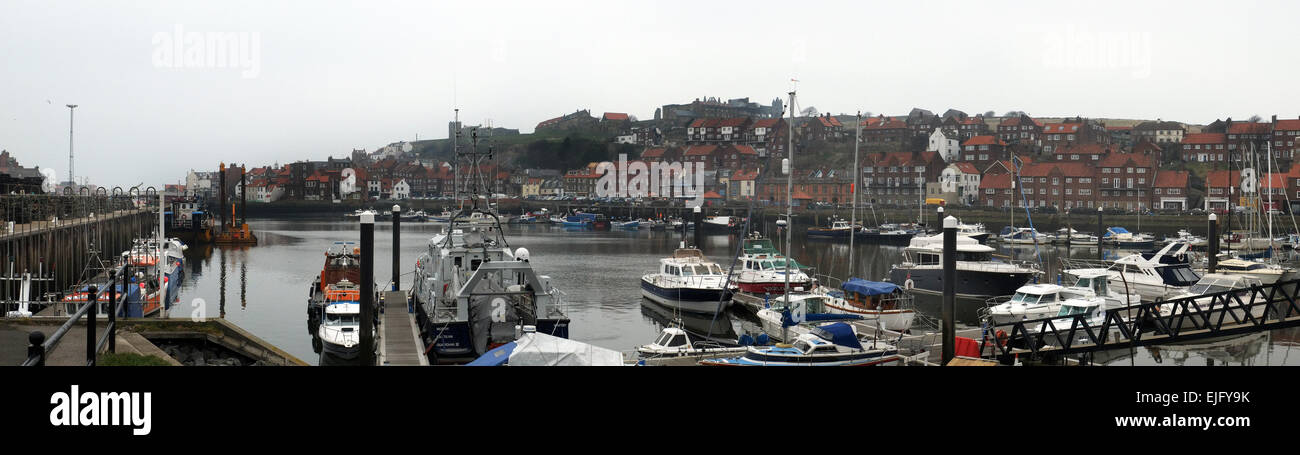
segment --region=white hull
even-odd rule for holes
[[[731,299],[723,299],[720,303],[717,301],[687,301],[665,298],[642,288],[642,296],[656,303],[664,306],[673,309],[697,313],[714,313],[726,309],[731,303]]]
[[[865,324],[871,327],[875,327],[878,320],[881,328],[892,331],[901,332],[909,330],[915,318],[915,311],[910,309],[901,309],[880,311],[876,310],[866,310],[850,306],[842,306],[831,303],[824,303],[826,311],[833,314],[845,314],[861,316],[865,319]]]

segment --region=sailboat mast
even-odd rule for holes
[[[1270,143],[1266,144],[1266,159],[1267,163],[1266,176],[1266,183],[1268,198],[1268,202],[1265,214],[1267,218],[1268,230],[1269,248],[1271,249],[1273,245],[1272,213],[1273,207],[1271,184],[1272,179],[1271,140]]]
[[[459,204],[459,209],[463,209],[463,205],[459,196],[460,182],[459,167],[458,144],[458,139],[461,133],[461,125],[458,119],[459,108],[454,108],[454,118],[455,130],[452,136],[453,145],[452,149],[453,161],[453,193],[456,203]]]
[[[852,183],[850,189],[852,194],[851,205],[851,216],[849,246],[849,257],[848,276],[852,278],[854,271],[854,264],[853,260],[854,246],[854,238],[856,235],[856,212],[858,173],[858,156],[861,125],[861,111],[857,111],[854,143],[854,162]]]
[[[792,215],[792,207],[793,203],[792,196],[793,156],[793,131],[795,103],[795,90],[789,93],[790,104],[790,122],[788,126],[788,146],[786,156],[786,163],[787,183],[786,240],[785,238],[786,252],[784,280],[784,304],[786,309],[790,310],[790,280],[790,266],[793,256],[791,244],[791,234],[793,230]]]

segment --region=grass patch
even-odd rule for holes
[[[97,365],[102,366],[172,366],[167,361],[155,356],[147,356],[130,353],[101,353],[97,360]]]

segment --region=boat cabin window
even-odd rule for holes
[[[992,259],[991,253],[983,252],[956,252],[956,260],[959,261],[974,262],[991,261]]]
[[[1040,303],[1053,303],[1057,301],[1057,295],[1053,293],[1051,294],[1047,294],[1041,295],[1041,298],[1039,300]]]
[[[676,266],[666,266],[666,271],[667,273],[673,275],[678,276],[682,275],[680,267]]]
[[[807,342],[802,340],[797,340],[793,345],[794,348],[806,354],[811,352],[814,347]]]
[[[681,276],[694,276],[695,274],[691,266],[684,266],[680,268],[681,272]]]
[[[355,324],[359,324],[359,315],[326,313],[324,321],[327,326],[333,326]]]
[[[1090,307],[1081,306],[1063,305],[1058,312],[1058,316],[1071,316],[1081,314],[1086,314],[1090,311]]]
[[[710,264],[709,267],[713,275],[723,275],[723,271],[722,271],[721,267],[715,264]]]
[[[939,254],[921,253],[917,253],[917,263],[920,265],[936,265],[940,264]]]

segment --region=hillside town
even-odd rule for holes
[[[1300,207],[1300,163],[1293,163],[1300,119],[1222,119],[1203,126],[1163,120],[1111,122],[1085,117],[1037,118],[1016,110],[997,117],[992,111],[972,116],[952,108],[940,114],[916,108],[904,115],[830,115],[807,109],[790,125],[780,98],[766,105],[741,99],[702,98],[689,103],[664,105],[647,121],[625,113],[580,110],[539,122],[530,136],[515,129],[448,124],[448,138],[460,131],[459,147],[466,147],[470,137],[516,138],[500,148],[504,157],[517,157],[536,144],[520,143],[519,138],[553,143],[581,137],[603,143],[603,159],[619,166],[617,151],[628,155],[626,163],[703,163],[706,199],[715,202],[753,202],[763,205],[785,205],[787,177],[779,171],[792,141],[794,168],[792,199],[797,207],[849,204],[853,188],[854,137],[858,137],[859,203],[895,208],[930,203],[978,207],[1059,210],[1102,207],[1119,211],[1220,211],[1247,203],[1257,191],[1272,191],[1274,210]],[[248,197],[253,202],[433,199],[453,196],[454,168],[448,160],[449,139],[395,143],[370,151],[356,149],[342,157],[268,165],[246,165]],[[595,197],[599,173],[595,161],[565,169],[527,166],[518,159],[507,158],[489,167],[492,189],[506,198],[583,200]],[[193,169],[180,184],[167,186],[168,194],[210,196],[217,173]],[[345,169],[356,175],[351,189],[346,183]]]

